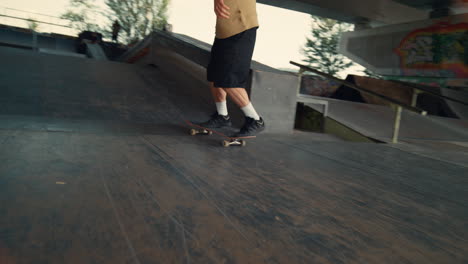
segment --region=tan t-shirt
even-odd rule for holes
[[[222,18],[217,18],[216,29],[216,38],[224,39],[232,36],[242,32],[249,29],[259,26],[256,9],[256,0],[224,0],[225,4],[231,8],[229,10],[230,16],[228,19]]]

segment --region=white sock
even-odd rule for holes
[[[251,103],[250,103],[246,106],[241,108],[241,109],[245,115],[245,116],[253,118],[255,120],[260,120],[260,118],[256,111]]]
[[[228,114],[227,106],[226,101],[222,101],[224,102],[216,102],[216,106],[218,114],[220,115],[227,116]]]

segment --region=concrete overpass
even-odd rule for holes
[[[465,42],[465,36],[468,29],[468,0],[353,0],[349,1],[333,0],[260,0],[256,2],[333,19],[355,24],[355,32],[345,32],[341,38],[339,52],[373,72],[389,78],[398,79],[405,81],[435,85],[441,89],[441,93],[452,98],[460,98],[464,101],[468,100],[467,84],[468,76],[468,66],[465,58],[468,51]],[[466,106],[456,104],[451,106],[458,116],[466,118],[468,111]],[[457,84],[454,90],[451,83]]]
[[[445,16],[462,12],[464,6],[468,5],[466,0],[353,0],[349,1],[333,0],[257,0],[258,3],[270,5],[283,8],[348,22],[353,23],[360,24],[369,22],[373,26],[384,24],[395,24],[421,20],[437,17]]]

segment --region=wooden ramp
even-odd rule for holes
[[[194,96],[186,83],[191,81],[188,76],[169,76],[158,70],[112,63],[0,49],[0,118],[0,247],[0,264],[42,263],[289,263],[466,263],[468,259],[468,191],[468,167],[381,144],[342,142],[330,136],[301,133],[260,136],[244,148],[222,148],[217,137],[191,137],[176,116],[185,112],[195,119],[207,115],[211,107],[201,98]]]

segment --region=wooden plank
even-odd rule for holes
[[[9,162],[1,167],[1,199],[11,201],[1,212],[9,216],[1,222],[2,244],[12,258],[26,263],[36,259],[59,262],[80,254],[82,260],[113,260],[117,263],[130,262],[150,262],[156,259],[168,262],[210,262],[255,263],[269,262],[288,263],[317,262],[322,263],[405,262],[412,263],[462,263],[467,248],[463,226],[467,219],[466,194],[460,186],[467,185],[463,176],[467,169],[432,161],[383,146],[340,143],[305,145],[300,142],[290,143],[267,137],[254,139],[247,149],[225,149],[217,146],[220,138],[158,135],[132,136],[53,134],[38,132],[21,132],[13,137],[3,131],[2,149],[16,150],[0,156],[9,158]],[[443,171],[449,175],[442,178],[436,176]],[[24,252],[38,243],[37,249]],[[64,181],[66,185],[57,185],[56,181]],[[397,168],[391,167],[395,162],[400,163]],[[422,166],[409,167],[410,163]]]
[[[96,182],[92,167],[79,159],[71,149],[79,148],[83,149],[87,146],[74,145],[73,135],[63,134],[59,136],[45,133],[15,133],[2,144],[1,158],[5,161],[0,168],[0,195],[2,216],[0,220],[0,243],[9,256],[10,263],[88,263],[108,261],[121,264],[126,257],[127,247],[118,229],[117,222],[112,217],[112,210],[100,183]],[[66,184],[55,184],[59,181]]]
[[[405,261],[416,263],[446,258],[444,251],[459,250],[468,246],[462,242],[466,234],[460,234],[451,242],[446,241],[446,237],[457,233],[467,218],[466,209],[459,200],[446,200],[450,194],[445,193],[445,197],[431,191],[429,187],[433,184],[441,184],[433,182],[419,186],[419,177],[403,185],[400,182],[402,178],[392,179],[396,172],[388,173],[373,170],[372,163],[368,168],[362,161],[352,166],[341,164],[345,158],[338,159],[316,154],[315,158],[303,152],[284,147],[278,147],[281,151],[276,152],[271,148],[272,142],[267,140],[269,147],[249,144],[255,151],[232,157],[229,153],[216,152],[202,158],[223,165],[227,171],[234,171],[238,168],[242,168],[241,172],[233,172],[228,177],[220,173],[209,172],[212,167],[205,168],[196,157],[188,158],[184,152],[179,152],[172,142],[162,148],[191,169],[192,175],[203,175],[203,179],[193,176],[208,193],[219,198],[218,202],[227,208],[250,233],[254,233],[256,237],[270,237],[269,241],[281,241],[285,251],[295,253],[288,257],[291,262],[299,262],[303,259],[314,259],[315,250],[311,252],[304,249],[318,242],[313,239],[303,244],[296,240],[290,241],[291,232],[301,231],[305,240],[318,234],[329,243],[323,241],[320,245],[326,250],[343,247],[342,252],[349,250],[346,258],[330,251],[329,263],[341,261],[349,263],[365,262],[361,257],[371,257],[366,261],[379,262],[398,262]],[[384,255],[381,247],[392,248],[392,255],[389,260],[379,259],[374,256],[366,256],[370,252],[379,250]],[[350,245],[346,238],[354,237],[353,245],[359,245],[367,250],[361,251]],[[274,222],[275,216],[284,221],[282,228],[275,228]],[[433,205],[441,203],[445,209],[442,217]],[[434,245],[444,247],[442,251],[428,253]],[[455,197],[465,200],[467,195],[459,191]],[[458,172],[452,175],[460,175],[467,171],[458,167]],[[399,248],[403,244],[412,250],[408,252]],[[447,220],[452,217],[458,218],[448,225]],[[403,153],[397,151],[392,157],[397,158]],[[274,158],[273,153],[278,153],[283,159]],[[267,228],[261,229],[262,223],[269,223]],[[274,163],[267,163],[266,159],[273,159]],[[412,175],[416,175],[413,170],[406,176]],[[238,205],[228,201],[240,201]],[[428,252],[420,255],[413,252]],[[254,165],[248,160],[256,160]]]

